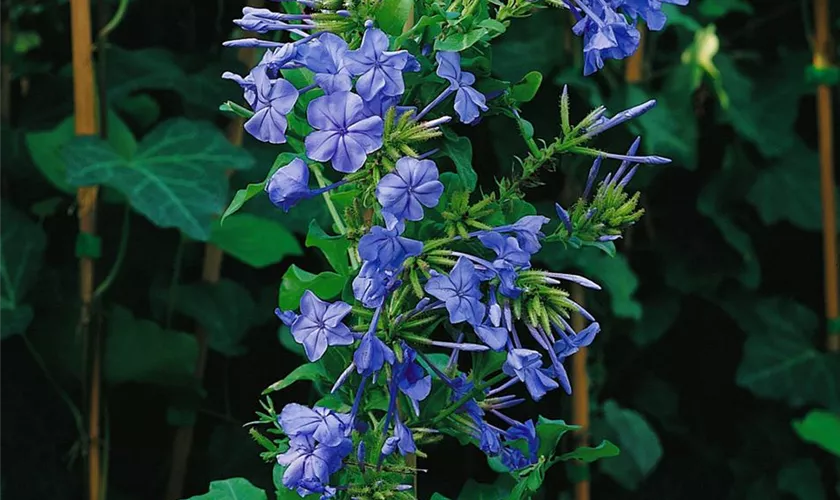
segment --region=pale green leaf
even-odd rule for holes
[[[565,421],[548,419],[540,415],[536,426],[536,430],[540,445],[539,447],[538,454],[547,458],[553,455],[561,438],[566,432],[577,430],[581,426],[567,424]]]
[[[375,10],[378,27],[390,35],[396,36],[401,34],[414,4],[413,0],[382,0],[376,4]]]
[[[324,232],[314,219],[310,224],[306,238],[305,245],[310,248],[312,247],[319,248],[322,252],[327,260],[335,271],[342,276],[346,276],[350,273],[348,258],[348,252],[351,243],[345,236],[337,235],[329,235]]]
[[[478,28],[466,33],[458,32],[452,32],[442,39],[435,40],[434,48],[436,51],[459,52],[463,51],[472,46],[487,34],[487,30],[483,28]]]
[[[282,390],[296,382],[304,380],[309,381],[327,381],[329,377],[322,364],[318,363],[307,363],[297,367],[284,378],[272,384],[262,392],[265,394]]]
[[[208,493],[191,497],[186,500],[267,500],[267,496],[265,492],[252,484],[247,480],[243,478],[233,478],[229,479],[216,481],[211,482]]]
[[[834,413],[824,410],[810,410],[802,420],[793,420],[792,425],[797,435],[804,441],[815,444],[838,457],[840,457],[840,414]]]
[[[308,289],[324,301],[337,296],[344,287],[348,278],[332,272],[323,272],[316,275],[303,270],[292,264],[283,276],[279,290],[278,305],[283,310],[297,309],[304,292]]]
[[[280,262],[287,256],[302,255],[302,250],[295,236],[284,226],[276,221],[248,214],[236,214],[227,218],[223,224],[219,221],[214,223],[209,241],[216,245],[226,253],[243,262],[253,267],[260,268]]]
[[[620,455],[619,448],[609,441],[605,440],[595,447],[590,447],[584,446],[567,453],[561,455],[557,458],[562,461],[569,461],[571,460],[582,461],[586,463],[590,463],[603,458],[615,457]]]

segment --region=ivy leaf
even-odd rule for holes
[[[483,28],[478,28],[465,33],[457,32],[448,34],[444,39],[439,38],[435,41],[434,48],[436,51],[461,52],[467,49],[476,43],[487,34],[487,30]]]
[[[229,479],[216,481],[211,482],[208,493],[191,497],[186,500],[267,500],[267,495],[263,490],[250,483],[247,479],[241,478],[233,478]]]
[[[620,407],[614,400],[608,400],[604,405],[604,415],[605,421],[618,441],[623,451],[616,459],[602,462],[600,464],[601,471],[607,474],[628,490],[636,490],[643,479],[649,475],[657,466],[662,456],[663,450],[658,437],[646,419],[636,411]]]
[[[808,458],[806,459],[799,459],[788,464],[779,471],[777,478],[777,485],[780,491],[787,492],[791,494],[800,500],[825,500],[825,495],[822,485],[822,480],[819,468],[813,459]]]
[[[103,184],[113,187],[126,196],[130,205],[160,227],[176,227],[192,238],[205,241],[209,238],[214,216],[223,210],[227,191],[227,181],[225,170],[231,168],[248,169],[254,161],[247,152],[230,144],[221,132],[209,123],[175,119],[161,124],[142,140],[136,154],[130,158],[123,158],[107,143],[96,137],[78,137],[63,149],[63,156],[67,162],[68,183],[77,186]]]
[[[562,461],[568,461],[573,460],[582,461],[586,463],[590,463],[603,458],[615,457],[620,455],[619,447],[607,440],[603,440],[598,446],[592,447],[582,446],[572,451],[559,456],[558,459]]]
[[[279,292],[278,305],[283,310],[290,310],[297,309],[304,292],[308,289],[323,300],[328,300],[340,294],[347,281],[347,277],[331,272],[323,272],[316,275],[303,270],[293,264],[288,269],[282,278]]]
[[[227,253],[241,261],[255,268],[262,268],[279,262],[288,256],[302,255],[302,250],[295,236],[279,222],[248,214],[237,214],[227,218],[223,225],[220,220],[214,223],[209,241]]]
[[[840,378],[840,355],[833,353],[822,353],[813,346],[812,338],[818,324],[817,316],[807,308],[793,301],[777,297],[759,299],[744,297],[724,300],[721,305],[747,334],[743,358],[736,372],[736,383],[760,397],[787,401],[791,406],[798,407],[808,403],[821,404],[831,409],[840,409],[840,394],[837,389]]]
[[[400,35],[413,7],[413,0],[383,0],[377,4],[375,11],[375,15],[378,27],[387,33],[394,36]]]
[[[108,326],[108,335],[106,340],[104,370],[106,381],[111,384],[118,384],[128,382],[143,382],[161,385],[189,387],[194,383],[194,372],[198,351],[198,347],[195,336],[181,332],[165,330],[153,322],[136,318],[128,309],[118,306],[111,311]]]
[[[51,130],[27,133],[25,137],[26,144],[33,162],[49,182],[60,191],[70,194],[75,194],[76,187],[67,182],[67,163],[61,152],[64,147],[73,141],[75,136],[74,116],[69,116]],[[108,130],[107,141],[114,150],[122,156],[128,158],[132,156],[137,150],[137,143],[131,131],[115,112],[109,110],[107,122]]]
[[[323,253],[327,260],[335,271],[342,276],[348,276],[350,271],[348,260],[348,251],[350,247],[350,242],[346,237],[339,235],[332,236],[325,233],[315,220],[311,220],[306,238],[305,245],[310,248],[313,247],[319,248]]]
[[[272,384],[261,393],[266,394],[282,390],[296,382],[301,380],[314,381],[328,381],[329,377],[323,365],[319,363],[307,363],[297,367],[288,375],[282,379]]]
[[[794,420],[792,423],[793,428],[797,435],[804,441],[815,444],[838,457],[840,457],[840,415],[824,410],[810,410],[802,420]]]
[[[581,426],[567,424],[562,420],[556,420],[548,419],[540,415],[536,427],[536,431],[540,444],[538,454],[547,457],[549,457],[553,455],[561,438],[566,432],[577,430]]]
[[[106,66],[106,75],[108,98],[118,102],[139,90],[153,89],[158,90],[171,90],[182,93],[189,92],[190,86],[185,85],[186,76],[180,65],[174,60],[172,52],[161,48],[153,48],[137,50],[126,50],[111,44],[106,48],[108,62]]]
[[[180,313],[193,319],[207,331],[209,348],[226,356],[237,356],[243,354],[245,350],[241,343],[252,324],[248,319],[256,317],[257,307],[249,291],[237,283],[223,278],[217,283],[199,283],[180,286],[175,289],[173,308]],[[163,290],[153,298],[164,302],[169,299],[169,290]]]
[[[25,332],[34,315],[32,308],[23,301],[35,282],[41,266],[47,239],[46,234],[40,225],[32,221],[23,213],[6,201],[3,201],[0,211],[0,236],[2,240],[0,247],[0,274],[2,278],[2,286],[0,286],[0,311],[2,318],[0,325],[0,338],[4,339]]]
[[[455,165],[456,172],[462,184],[467,190],[471,192],[475,190],[477,184],[478,176],[472,166],[473,153],[471,141],[467,137],[458,136],[444,128],[444,140],[440,148],[440,152],[436,157],[449,157]]]

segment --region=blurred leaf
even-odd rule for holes
[[[810,410],[802,420],[793,420],[792,425],[797,435],[804,441],[815,444],[838,457],[840,457],[840,415],[824,410]]]
[[[236,356],[245,353],[245,348],[240,344],[252,325],[250,318],[256,317],[256,305],[249,291],[240,284],[223,278],[217,283],[208,283],[204,282],[178,286],[174,292],[174,310],[193,319],[207,331],[209,348],[227,356]],[[169,301],[169,289],[164,289],[156,296],[156,300]]]
[[[658,436],[644,417],[634,410],[622,408],[613,400],[608,400],[604,405],[604,417],[607,424],[618,441],[622,452],[616,459],[600,462],[601,471],[610,476],[627,489],[636,490],[644,478],[651,474],[661,459],[663,451]]]
[[[307,359],[303,345],[296,342],[291,334],[290,327],[281,324],[277,331],[278,339],[281,345],[287,350],[296,354],[305,359]]]
[[[161,48],[149,48],[137,50],[127,50],[109,43],[107,50],[106,80],[109,99],[116,101],[126,98],[138,90],[170,90],[187,93],[191,88],[187,86],[186,76],[180,65],[174,60],[172,52]]]
[[[63,156],[67,163],[69,184],[77,186],[103,184],[111,186],[126,195],[132,207],[161,227],[176,227],[191,237],[204,241],[209,238],[214,217],[222,210],[227,191],[227,179],[224,172],[230,168],[248,169],[254,161],[247,152],[230,144],[222,133],[209,123],[175,119],[161,124],[142,140],[137,153],[130,159],[122,157],[109,145],[97,137],[77,138],[63,149]]]
[[[473,154],[471,141],[465,137],[458,136],[444,128],[444,140],[441,145],[439,154],[434,156],[441,156],[450,158],[455,165],[457,174],[463,186],[470,192],[474,191],[476,187],[478,177],[472,165]]]
[[[187,500],[267,500],[267,496],[265,492],[253,485],[247,480],[243,478],[233,478],[219,481],[214,481],[210,483],[209,492],[201,495],[191,497]]]
[[[531,71],[524,76],[518,83],[514,84],[511,88],[509,97],[516,102],[523,103],[531,101],[536,95],[543,80],[542,74],[537,71]]]
[[[41,267],[47,240],[46,234],[40,225],[32,221],[23,213],[6,201],[3,201],[0,210],[0,233],[2,240],[0,247],[0,275],[2,275],[2,286],[0,286],[0,312],[2,316],[0,323],[0,338],[4,339],[25,332],[34,314],[31,306],[23,302],[35,282]]]
[[[504,35],[494,40],[492,51],[493,55],[492,62],[493,75],[502,80],[511,81],[517,81],[530,71],[536,71],[544,75],[551,74],[553,70],[565,56],[564,52],[558,45],[558,27],[565,25],[564,13],[557,10],[551,9],[542,11],[539,15],[518,19],[508,27]]]
[[[117,306],[110,312],[104,358],[104,368],[105,380],[110,384],[118,384],[128,382],[143,382],[161,385],[190,386],[194,378],[195,365],[198,354],[198,347],[195,336],[187,333],[165,330],[149,320],[136,319],[130,310]]]
[[[819,468],[812,458],[806,459],[799,459],[786,465],[783,469],[779,471],[777,478],[777,484],[780,491],[783,491],[791,494],[800,500],[825,500],[825,495],[822,485],[822,480]]]
[[[504,489],[494,484],[479,483],[473,479],[468,479],[464,484],[456,500],[497,500],[504,497],[508,492]],[[440,494],[439,498],[447,498]]]
[[[71,143],[75,137],[74,116],[69,116],[51,130],[27,133],[25,137],[26,144],[33,162],[50,183],[61,191],[70,194],[76,194],[76,187],[68,183],[67,163],[62,154],[62,150],[66,145]],[[115,112],[109,110],[108,117],[108,143],[121,157],[129,158],[137,151],[137,143],[131,131]]]
[[[155,99],[148,94],[144,93],[129,96],[122,100],[115,103],[115,107],[130,117],[143,129],[150,127],[159,119],[161,112],[160,106]]]
[[[641,318],[637,323],[631,334],[631,338],[637,346],[644,347],[656,341],[672,327],[679,314],[681,306],[681,300],[679,294],[673,293],[669,293],[654,297],[648,301],[643,301],[643,312]]]
[[[283,310],[290,310],[297,309],[301,298],[306,290],[310,290],[317,296],[323,300],[331,299],[339,294],[347,281],[346,277],[330,272],[323,272],[316,275],[303,270],[292,264],[283,276],[279,292],[278,305]]]
[[[747,334],[743,357],[736,373],[736,383],[760,397],[787,401],[791,406],[798,407],[808,403],[820,404],[833,409],[840,409],[840,393],[837,388],[840,378],[840,355],[833,353],[823,353],[813,346],[812,338],[818,324],[817,317],[812,311],[796,302],[777,297],[765,298],[736,297],[722,301],[721,305]]]
[[[209,241],[227,253],[246,264],[256,268],[262,268],[279,262],[288,256],[302,255],[302,250],[295,236],[281,224],[275,221],[248,214],[237,214],[227,218],[223,224],[219,221],[214,222]]]
[[[32,31],[19,31],[14,33],[13,32],[12,47],[15,53],[24,54],[41,46],[42,40],[38,32]]]
[[[413,7],[413,0],[383,0],[375,6],[375,14],[378,27],[390,35],[397,36],[401,34]]]
[[[301,380],[314,381],[328,381],[329,377],[322,364],[318,363],[307,363],[297,367],[288,375],[282,379],[272,384],[264,390],[262,394],[266,394],[282,390],[296,382]]]
[[[350,272],[348,258],[348,252],[351,242],[345,236],[339,235],[332,236],[325,233],[314,219],[310,224],[305,243],[308,248],[315,247],[320,249],[334,270],[339,274],[343,276],[348,276]]]
[[[629,123],[632,128],[638,128],[643,139],[642,144],[644,151],[672,158],[679,165],[692,170],[696,168],[698,132],[697,127],[697,119],[694,112],[693,96],[689,81],[690,77],[688,67],[679,66],[669,72],[665,90],[655,96],[657,103],[655,107]],[[632,85],[627,87],[626,100],[623,105],[628,108],[649,101],[653,96],[638,86]]]
[[[562,461],[582,461],[586,463],[590,463],[603,458],[608,458],[620,456],[619,448],[614,444],[607,440],[603,440],[598,446],[594,447],[582,446],[570,452],[561,455],[557,458]]]
[[[553,455],[561,438],[566,432],[577,430],[581,426],[567,424],[562,420],[555,420],[547,419],[540,414],[536,428],[536,430],[540,445],[539,446],[538,455],[549,457]]]
[[[735,13],[739,12],[747,14],[752,14],[753,10],[752,6],[744,0],[703,0],[699,5],[698,9],[700,14],[713,20],[723,16],[729,13]]]

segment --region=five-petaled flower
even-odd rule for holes
[[[422,219],[424,214],[423,207],[431,208],[437,206],[443,190],[443,184],[438,180],[439,174],[435,163],[430,160],[419,160],[408,157],[402,157],[396,163],[396,169],[382,178],[376,188],[376,197],[382,207],[382,214],[388,228],[393,229],[402,220],[417,221]]]
[[[337,92],[314,99],[308,106],[307,118],[310,125],[316,129],[305,138],[306,155],[311,159],[318,161],[331,161],[334,169],[340,172],[351,173],[360,169],[364,164],[368,154],[378,150],[382,145],[383,121],[379,116],[367,116],[363,100],[356,94],[349,92]]]
[[[331,446],[321,443],[317,443],[313,437],[308,435],[291,436],[288,450],[276,458],[279,465],[286,467],[282,477],[282,484],[288,488],[297,490],[302,496],[312,492],[323,492],[329,480],[329,476],[341,468],[343,458],[352,451],[352,441],[348,439],[343,439],[338,446]]]
[[[260,141],[276,144],[281,144],[286,142],[285,134],[288,122],[286,116],[293,108],[299,94],[296,88],[286,80],[269,78],[266,66],[260,65],[253,69],[250,75],[254,83],[254,93],[252,105],[255,114],[245,122],[244,129]]]
[[[341,321],[351,310],[351,305],[340,301],[332,303],[323,301],[310,291],[306,290],[301,299],[300,305],[301,313],[291,326],[291,334],[297,342],[303,345],[306,354],[310,361],[316,361],[322,357],[328,346],[350,345],[355,341],[350,329]]]
[[[315,82],[327,94],[351,90],[352,84],[350,72],[345,68],[345,57],[348,49],[347,44],[342,38],[332,33],[324,33],[323,35],[300,48],[302,63],[314,73]]]
[[[516,378],[525,383],[527,389],[532,398],[536,401],[540,399],[549,391],[559,387],[558,383],[542,371],[542,361],[540,352],[527,349],[518,348],[509,351],[505,362],[503,365],[503,372],[508,375]]]
[[[480,279],[473,264],[466,258],[460,257],[448,275],[435,273],[429,279],[424,288],[426,292],[444,302],[449,314],[449,319],[452,324],[457,324],[465,321],[473,325],[480,325],[486,313],[486,307],[480,300],[482,296],[480,289]]]
[[[380,93],[386,96],[398,96],[403,94],[405,89],[402,71],[419,71],[419,66],[415,58],[405,50],[395,51],[388,51],[389,43],[387,35],[379,29],[369,27],[365,32],[359,49],[346,52],[346,68],[352,74],[359,77],[356,83],[356,90],[364,100],[369,101]]]
[[[449,92],[455,91],[455,102],[454,107],[461,121],[468,124],[477,121],[481,111],[487,111],[486,97],[471,86],[475,83],[475,76],[471,73],[462,71],[460,64],[460,54],[456,52],[437,52],[436,57],[438,64],[436,74],[450,83]]]
[[[367,263],[374,265],[379,269],[397,270],[408,256],[419,256],[423,248],[422,242],[400,236],[404,227],[396,227],[392,229],[386,229],[380,226],[373,226],[369,233],[361,238],[358,245],[359,256]]]
[[[285,405],[279,416],[279,422],[288,436],[312,436],[320,443],[330,446],[338,446],[345,437],[345,432],[349,425],[349,414],[339,413],[329,409],[315,406],[311,408],[295,403]]]

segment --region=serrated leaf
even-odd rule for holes
[[[300,299],[305,291],[309,290],[323,300],[328,300],[340,294],[347,281],[347,277],[331,272],[323,272],[316,275],[303,270],[292,264],[283,276],[279,290],[278,305],[283,310],[291,310],[299,308]]]
[[[250,483],[247,479],[241,478],[232,478],[229,479],[211,482],[208,493],[191,497],[187,500],[267,500],[267,495],[263,490]]]
[[[108,334],[106,339],[104,355],[104,368],[105,380],[110,384],[118,384],[128,382],[145,382],[159,385],[189,387],[193,384],[195,366],[198,353],[198,346],[194,335],[175,331],[165,330],[151,321],[137,318],[127,309],[117,305],[110,313],[108,320]]]
[[[350,247],[350,242],[346,237],[339,235],[327,235],[314,219],[310,223],[305,242],[305,245],[310,248],[313,247],[320,249],[329,263],[336,272],[343,276],[349,275],[348,251]]]
[[[802,420],[794,420],[792,423],[793,428],[797,435],[804,441],[815,444],[838,457],[840,457],[840,414],[834,413],[824,410],[810,410]]]
[[[283,261],[284,257],[302,255],[302,250],[297,239],[286,227],[276,221],[248,214],[236,214],[227,218],[223,225],[220,220],[214,223],[209,241],[235,258],[253,267],[260,268]]]
[[[230,144],[221,132],[211,124],[180,119],[174,119],[159,125],[141,141],[137,153],[130,159],[123,158],[108,144],[96,137],[77,138],[63,149],[63,156],[67,163],[68,183],[77,186],[103,184],[113,187],[126,196],[130,205],[160,227],[176,227],[192,238],[205,241],[209,238],[214,216],[223,210],[227,189],[226,168],[242,169],[251,167],[253,160],[247,152]]]
[[[582,446],[570,452],[561,455],[557,458],[562,461],[572,461],[570,460],[582,461],[586,463],[590,463],[603,458],[615,457],[620,455],[619,447],[607,440],[603,440],[597,447],[592,447]]]
[[[46,234],[40,225],[32,221],[23,213],[5,200],[0,207],[0,236],[2,240],[0,247],[0,274],[2,281],[0,288],[0,313],[2,317],[0,324],[0,338],[4,339],[25,332],[34,314],[32,307],[24,303],[27,294],[34,284],[41,266],[47,239]]]
[[[307,381],[327,381],[329,377],[323,366],[319,363],[307,363],[297,367],[288,375],[282,379],[272,384],[264,390],[262,394],[266,394],[284,389],[296,382],[304,380]]]
[[[436,40],[434,46],[435,51],[459,52],[463,51],[472,46],[487,34],[487,30],[483,28],[479,28],[465,33],[459,32],[448,34],[445,38]]]
[[[611,431],[611,435],[617,439],[623,451],[616,459],[599,463],[601,471],[609,475],[627,489],[635,490],[644,478],[654,471],[661,458],[663,451],[658,436],[644,417],[634,410],[622,408],[613,400],[608,400],[604,405],[604,418]]]
[[[245,350],[241,343],[253,323],[248,319],[256,317],[256,305],[249,291],[239,284],[225,278],[216,283],[199,283],[178,286],[172,293],[174,310],[194,320],[205,329],[208,335],[208,344],[211,349],[226,356],[235,356],[243,354]],[[167,288],[153,298],[165,302],[171,298]]]
[[[548,458],[553,455],[561,438],[566,432],[571,431],[578,430],[581,426],[568,424],[561,420],[554,420],[548,419],[540,415],[536,426],[536,430],[540,445],[537,453]]]
[[[67,181],[67,164],[62,155],[62,149],[76,137],[75,133],[74,116],[69,116],[51,130],[27,133],[25,137],[26,144],[33,162],[49,182],[60,191],[70,194],[75,194],[76,188]],[[107,122],[108,129],[107,142],[122,157],[129,158],[137,151],[137,143],[131,131],[115,112],[109,110]]]

